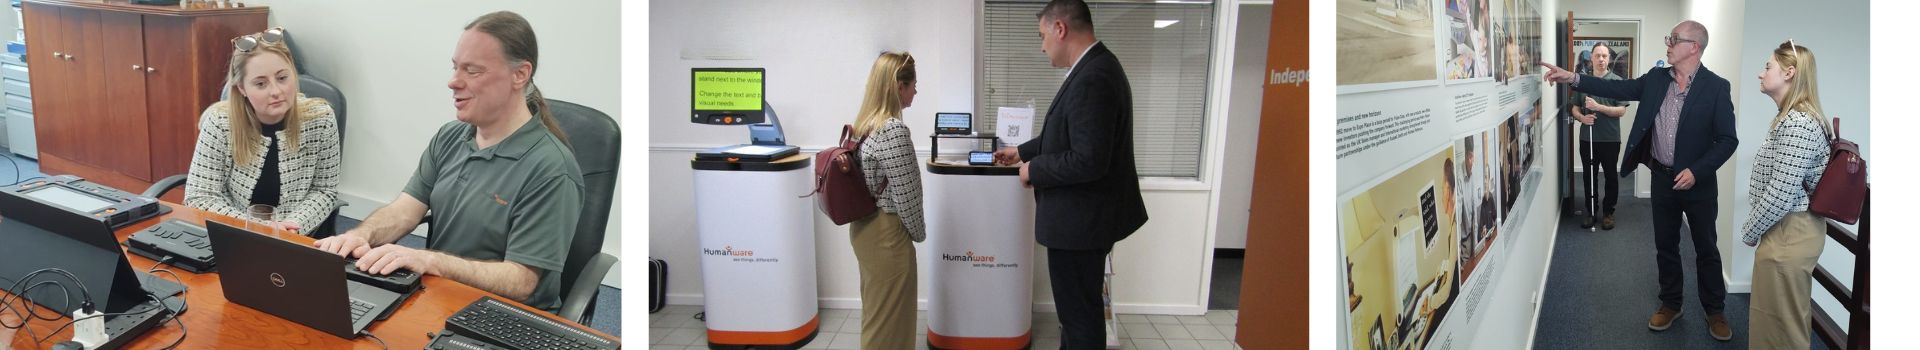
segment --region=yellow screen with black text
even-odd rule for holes
[[[763,109],[763,72],[745,71],[694,71],[694,88],[693,109],[697,111],[757,111]]]

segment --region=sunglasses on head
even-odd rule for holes
[[[250,52],[265,44],[274,44],[283,42],[285,35],[285,30],[281,27],[273,27],[261,32],[245,35],[232,39],[235,49],[244,52]]]

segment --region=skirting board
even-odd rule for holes
[[[1134,304],[1123,304],[1113,304],[1113,311],[1118,314],[1170,315],[1183,316],[1198,316],[1205,315],[1207,311],[1205,305]],[[821,308],[832,309],[844,309],[857,310],[861,308],[860,300],[856,298],[823,298],[819,301]],[[670,294],[667,298],[667,304],[674,305],[686,305],[699,306],[704,305],[704,296],[695,294]],[[1055,307],[1052,301],[1034,303],[1033,311],[1038,312],[1051,313],[1055,312]],[[923,299],[918,302],[918,310],[927,310],[927,302]]]
[[[1736,293],[1751,293],[1752,283],[1749,279],[1749,281],[1737,282],[1727,282],[1727,293],[1731,294]],[[1730,276],[1723,273],[1723,281],[1733,281]]]

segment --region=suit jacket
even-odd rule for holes
[[[1095,44],[1079,61],[1056,94],[1046,116],[1046,122],[1039,136],[1018,146],[1020,157],[1028,162],[1029,182],[1034,189],[1036,204],[1035,236],[1039,244],[1056,249],[1092,250],[1107,249],[1145,224],[1148,218],[1140,192],[1134,154],[1131,88],[1119,61],[1103,44]]]
[[[1676,172],[1690,168],[1696,180],[1695,189],[1711,190],[1716,182],[1715,171],[1729,159],[1739,143],[1734,127],[1734,114],[1729,82],[1703,66],[1698,71],[1680,112],[1674,143],[1673,168]],[[1658,165],[1652,155],[1654,131],[1659,112],[1672,82],[1671,67],[1652,69],[1638,78],[1629,80],[1609,80],[1583,75],[1576,90],[1594,95],[1622,100],[1641,101],[1621,166],[1621,177],[1627,177],[1641,164]],[[1704,194],[1716,191],[1699,191]]]

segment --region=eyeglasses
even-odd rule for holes
[[[245,35],[232,39],[232,43],[236,49],[242,52],[250,52],[257,48],[263,44],[275,44],[283,42],[285,35],[285,30],[281,27],[273,27],[261,32]]]
[[[1698,43],[1698,41],[1694,40],[1679,38],[1675,36],[1670,35],[1665,37],[1665,44],[1668,46],[1672,46],[1676,45],[1680,42],[1687,42]]]

